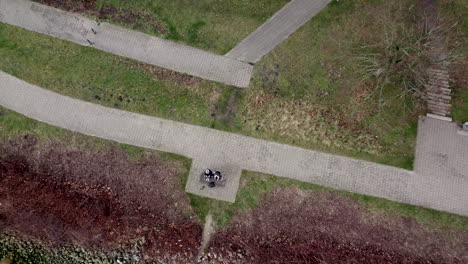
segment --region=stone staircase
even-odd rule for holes
[[[451,90],[449,84],[449,75],[447,70],[434,68],[430,68],[427,70],[428,76],[428,82],[426,85],[426,98],[428,110],[428,113],[434,115],[442,117],[450,118],[451,112]]]

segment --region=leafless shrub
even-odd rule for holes
[[[455,48],[445,49],[448,40],[453,41],[454,35],[449,33],[457,25],[457,21],[446,17],[434,18],[429,14],[416,14],[415,7],[403,1],[394,1],[387,11],[381,13],[377,20],[373,21],[379,30],[375,32],[373,37],[364,40],[358,49],[355,59],[363,76],[363,81],[371,81],[374,85],[376,94],[379,99],[379,106],[383,108],[390,100],[413,99],[422,99],[428,79],[426,71],[430,65],[437,64],[446,67],[459,61],[462,57],[459,50]],[[390,87],[398,92],[389,98],[384,95],[387,87]]]
[[[384,96],[384,89],[390,85],[399,90],[396,96],[397,98],[420,97],[426,80],[426,75],[425,70],[429,62],[428,56],[429,48],[429,39],[434,35],[435,29],[416,30],[413,22],[408,14],[414,14],[413,6],[408,6],[404,2],[396,1],[387,12],[383,12],[374,23],[380,28],[380,32],[374,32],[375,36],[369,39],[365,39],[357,51],[356,61],[363,76],[363,81],[372,81],[379,99],[379,106],[383,107],[389,99]]]

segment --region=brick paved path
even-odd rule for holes
[[[227,57],[246,62],[254,63],[258,62],[261,58],[272,50],[278,45],[289,37],[293,33],[309,20],[323,9],[332,0],[292,0],[271,18],[230,51],[226,55]]]

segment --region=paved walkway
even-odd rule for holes
[[[282,42],[325,7],[332,0],[292,0],[265,23],[256,30],[230,51],[226,55],[227,57],[246,62],[254,63],[258,62],[261,58],[272,50]]]
[[[105,107],[67,97],[27,83],[0,71],[0,105],[34,119],[73,131],[123,143],[182,155],[193,159],[193,164],[186,189],[190,192],[233,202],[237,191],[241,170],[255,171],[363,194],[384,198],[395,201],[417,205],[468,216],[468,182],[465,171],[459,171],[465,177],[446,177],[444,173],[434,181],[438,174],[419,169],[417,173],[397,168],[345,157],[333,155],[216,130],[162,119]],[[199,179],[200,169],[209,167],[226,171],[229,178],[226,188],[215,191],[208,188],[200,189]],[[224,146],[215,150],[216,156],[212,158],[213,146]],[[455,144],[466,146],[466,140],[462,139]],[[417,168],[423,168],[424,164],[420,165],[418,158]],[[417,146],[424,145],[424,141],[420,141]]]
[[[248,87],[254,66],[233,59],[169,41],[126,29],[106,23],[99,24],[95,21],[75,14],[25,0],[0,0],[0,22],[6,23],[51,36],[76,43],[85,46],[90,46],[108,52],[179,72],[185,73],[202,78],[240,87]]]
[[[423,177],[426,183],[424,189],[414,189],[419,193],[429,199],[425,201],[422,199],[418,201],[420,205],[428,207],[430,200],[444,199],[438,203],[445,203],[450,206],[452,211],[463,210],[467,216],[468,207],[468,132],[464,132],[457,124],[450,122],[428,117],[421,117],[419,121],[416,153],[415,172]]]

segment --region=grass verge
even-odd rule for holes
[[[240,186],[235,203],[230,203],[211,199],[189,194],[192,206],[202,220],[210,211],[219,227],[227,226],[235,215],[245,210],[250,210],[256,208],[269,193],[275,188],[288,187],[297,187],[303,190],[313,192],[334,192],[349,198],[360,204],[368,211],[389,216],[401,216],[414,218],[420,223],[425,225],[430,228],[444,230],[464,230],[468,229],[468,217],[465,217],[421,207],[399,203],[379,198],[341,191],[321,186],[264,174],[260,173],[243,171],[241,178]]]
[[[441,2],[440,9],[442,14],[446,19],[444,23],[451,25],[450,30],[446,34],[448,39],[447,44],[450,52],[449,56],[453,58],[449,69],[451,79],[450,83],[453,93],[452,116],[455,121],[461,123],[468,122],[468,39],[468,6],[464,0],[454,0],[450,1],[446,0]]]
[[[81,13],[103,21],[106,21],[136,30],[211,51],[220,54],[225,54],[286,4],[289,0],[267,0],[247,1],[225,0],[221,1],[211,0],[201,0],[188,2],[184,0],[148,0],[142,1],[108,0],[75,1],[69,0],[34,0],[38,2],[43,3],[67,10]]]

